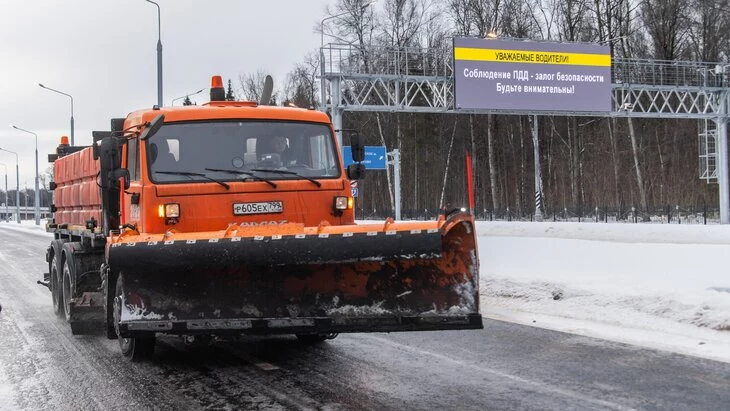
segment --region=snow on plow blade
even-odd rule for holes
[[[126,336],[153,331],[182,334],[200,332],[264,334],[429,330],[483,328],[478,308],[478,263],[472,218],[464,214],[457,214],[445,221],[425,223],[399,223],[380,225],[351,226],[349,231],[323,229],[316,233],[295,232],[267,235],[197,239],[115,243],[109,250],[110,265],[115,274],[121,275],[124,289],[120,331]]]

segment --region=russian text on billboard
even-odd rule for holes
[[[456,109],[484,109],[520,111],[556,111],[607,112],[611,110],[611,58],[609,48],[601,45],[580,43],[562,43],[464,38],[455,38],[454,43],[455,90]]]

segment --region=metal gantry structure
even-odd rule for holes
[[[326,96],[325,109],[331,112],[335,129],[342,129],[342,116],[345,111],[363,111],[424,113],[493,114],[679,119],[695,119],[699,121],[700,159],[700,179],[719,182],[719,198],[721,221],[724,225],[730,223],[730,192],[728,184],[727,125],[730,118],[730,65],[722,63],[636,59],[612,59],[612,110],[608,113],[495,110],[490,111],[457,109],[454,105],[454,83],[453,52],[451,48],[419,48],[375,46],[361,47],[350,44],[330,44],[322,47],[321,54],[323,60],[321,76],[326,80]]]

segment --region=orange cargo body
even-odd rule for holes
[[[54,204],[57,210],[54,216],[56,224],[84,225],[86,221],[93,218],[100,222],[101,216],[101,205],[99,188],[96,179],[99,171],[98,162],[94,160],[92,148],[88,147],[82,150],[63,157],[56,160],[54,164],[54,174],[57,187],[54,191]]]

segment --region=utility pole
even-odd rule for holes
[[[538,132],[538,115],[533,115],[533,123],[532,132],[534,152],[534,164],[535,172],[534,170],[535,188],[535,221],[540,222],[543,220],[541,211],[542,193],[542,184],[540,162],[540,156]]]
[[[386,163],[389,165],[393,165],[394,189],[395,205],[395,220],[401,220],[401,196],[400,155],[400,150],[395,149],[390,152],[386,153],[391,159]]]
[[[12,128],[30,134],[34,135],[35,139],[35,183],[34,208],[35,224],[40,226],[40,204],[39,181],[39,174],[38,153],[37,134],[31,131],[12,125]],[[27,199],[26,201],[26,207],[27,205]]]
[[[159,4],[151,0],[145,0],[148,2],[155,5],[157,7],[158,15],[158,31],[157,54],[157,80],[158,84],[157,88],[158,102],[158,107],[163,107],[163,90],[162,61],[162,49],[163,49],[161,41],[161,23],[160,8]]]

